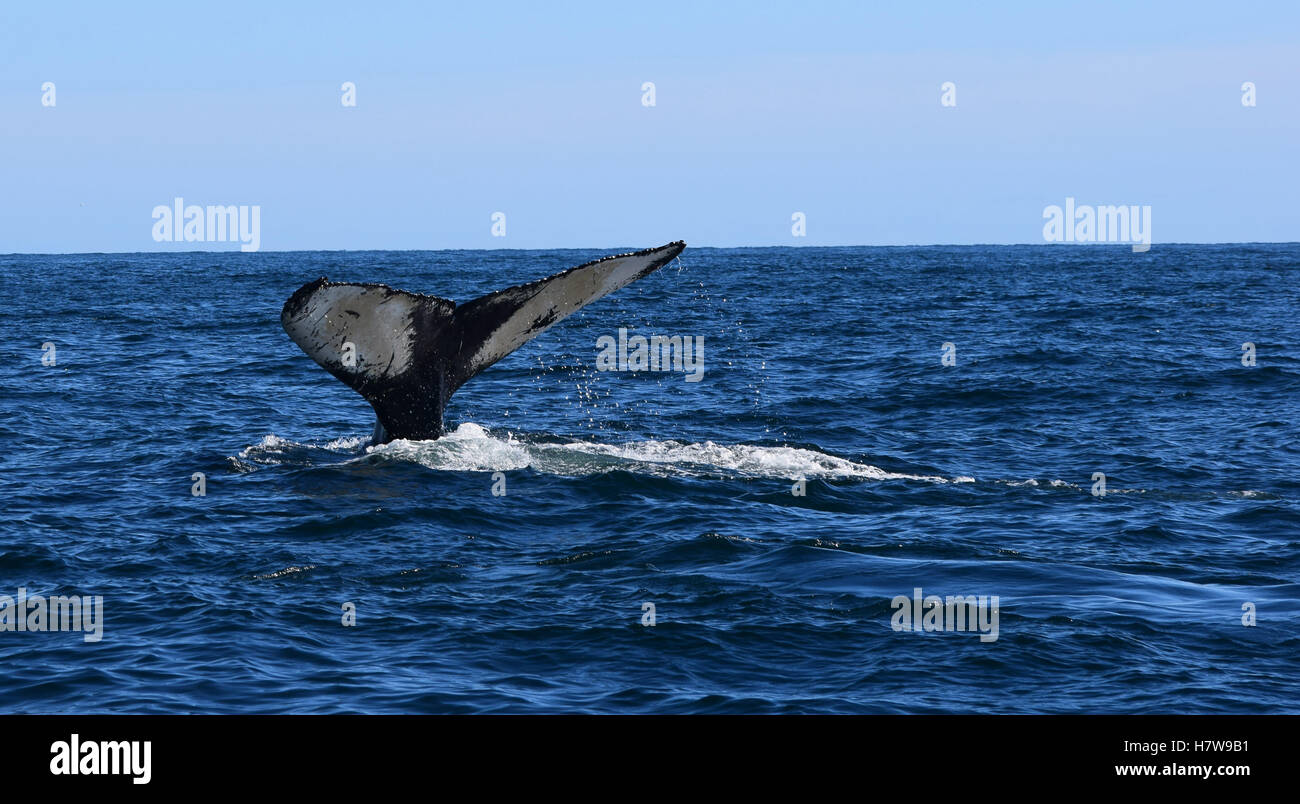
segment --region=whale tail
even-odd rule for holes
[[[365,397],[376,413],[375,444],[398,438],[421,440],[441,437],[443,412],[451,395],[466,381],[576,311],[667,264],[686,247],[679,241],[657,248],[599,259],[540,280],[496,291],[457,307],[455,303],[444,298],[397,290],[381,284],[337,283],[322,277],[301,287],[284,304],[280,320],[289,337],[324,369]]]

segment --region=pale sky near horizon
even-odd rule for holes
[[[539,4],[315,3],[71,3],[4,0],[0,20],[0,253],[233,250],[239,243],[157,243],[152,236],[154,207],[174,203],[259,205],[262,250],[645,247],[679,239],[701,246],[1043,243],[1043,208],[1064,203],[1151,205],[1153,242],[1299,241],[1300,3],[903,3],[736,3],[572,4],[559,11]],[[356,84],[356,107],[341,105],[343,82]],[[491,215],[506,213],[506,237],[493,237]],[[791,235],[794,212],[806,214],[806,238]],[[955,84],[956,106],[940,105],[944,81]],[[655,106],[643,106],[642,83],[655,82]],[[1256,106],[1241,104],[1246,81],[1256,85]],[[42,106],[44,83],[55,84],[55,106]]]

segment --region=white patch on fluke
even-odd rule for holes
[[[319,364],[332,370],[361,374],[374,378],[394,377],[403,373],[411,364],[415,334],[412,315],[419,301],[418,297],[384,288],[349,285],[324,286],[310,296],[303,308],[286,325],[286,331],[301,348]],[[345,366],[341,357],[348,342],[355,348],[356,366]]]

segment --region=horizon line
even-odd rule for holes
[[[69,252],[47,251],[21,252],[0,252],[0,257],[29,256],[103,256],[216,254],[250,254],[339,253],[391,252],[512,251],[521,252],[544,251],[588,251],[635,248],[628,246],[567,246],[563,247],[535,247],[471,248],[455,247],[433,248],[273,249],[245,252],[238,248],[216,249],[131,251],[91,251]],[[808,245],[742,245],[738,246],[686,245],[688,249],[732,250],[749,249],[916,248],[1042,247],[1061,248],[1131,247],[1133,242],[1121,242],[955,243],[903,244],[830,244]],[[1150,244],[1152,251],[1158,246],[1273,246],[1300,245],[1300,241],[1181,241]]]

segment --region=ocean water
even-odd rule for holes
[[[1157,245],[1143,255],[1119,246],[687,249],[678,261],[569,318],[468,383],[449,404],[447,438],[366,447],[374,420],[367,403],[304,356],[279,327],[279,307],[297,287],[324,274],[465,300],[619,250],[338,252],[0,256],[5,307],[0,443],[0,595],[102,595],[102,640],[67,631],[0,631],[0,712],[711,712],[1300,712],[1300,245]],[[703,337],[703,374],[598,371],[598,338],[633,334]],[[981,595],[998,600],[997,630],[895,631],[895,597]]]

